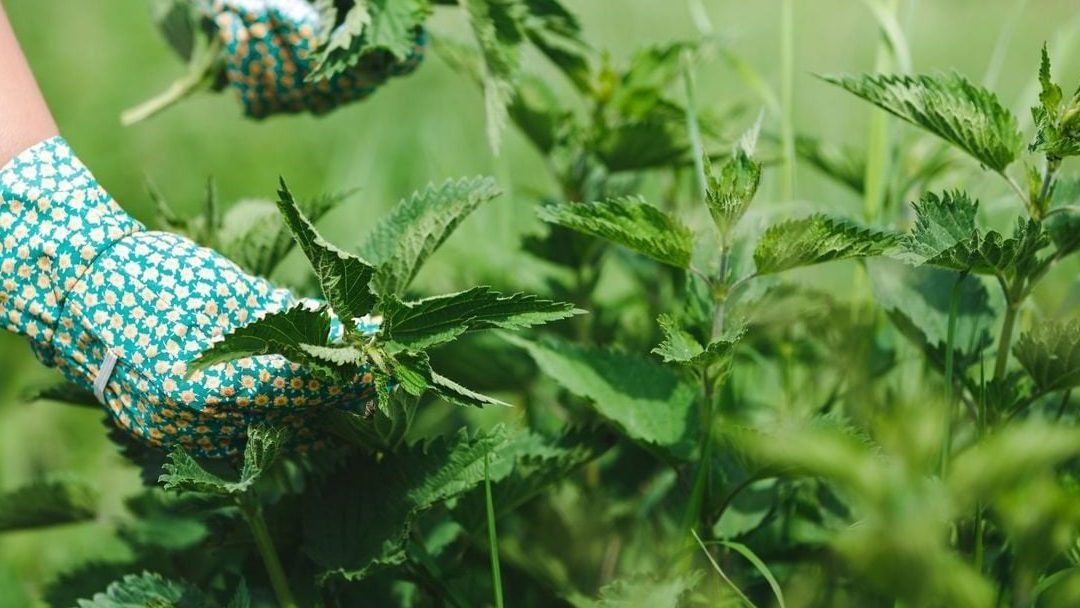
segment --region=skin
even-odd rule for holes
[[[0,6],[0,167],[20,152],[41,141],[57,135],[58,129],[20,47],[2,6]]]

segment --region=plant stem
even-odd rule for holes
[[[489,470],[490,453],[485,453],[484,460],[485,490],[485,502],[487,521],[489,545],[491,560],[491,572],[494,594],[495,608],[504,608],[499,552],[492,493]]]
[[[297,608],[298,606],[289,586],[288,581],[262,514],[261,507],[248,500],[243,500],[240,505],[240,509],[251,530],[258,550],[263,560],[270,581],[281,608]]]
[[[781,130],[783,157],[782,199],[788,202],[794,198],[795,180],[795,147],[794,110],[794,63],[795,59],[794,40],[794,0],[782,0],[781,11],[781,84],[780,90],[781,102]]]
[[[951,294],[946,343],[945,364],[945,421],[940,464],[940,474],[943,479],[946,474],[951,451],[954,406],[953,399],[954,373],[954,347],[959,304],[962,282],[966,275],[962,274],[957,277]]]
[[[691,52],[686,51],[683,55],[685,93],[687,102],[686,111],[687,128],[691,150],[693,151],[693,157],[696,182],[700,199],[704,202],[707,197],[708,184],[705,172],[703,144],[699,125],[696,113],[696,101],[695,86],[692,68],[693,64]]]
[[[1007,307],[1000,335],[995,367],[994,379],[999,380],[1003,378],[1007,370],[1007,366],[1014,327],[1018,310],[1018,304],[1011,300],[1010,297]]]
[[[209,45],[192,57],[187,73],[182,77],[174,82],[163,92],[140,104],[125,111],[121,115],[121,124],[126,127],[150,118],[177,103],[194,92],[208,86],[213,73],[213,66],[218,61],[222,48],[222,43],[215,38]]]

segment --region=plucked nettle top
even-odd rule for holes
[[[248,275],[230,260],[183,237],[149,230],[122,210],[74,154],[64,139],[56,136],[27,149],[0,170],[0,278],[0,314],[7,329],[26,336],[38,358],[87,390],[94,390],[117,424],[134,438],[151,446],[169,448],[179,444],[195,454],[210,457],[231,456],[241,451],[248,426],[264,422],[292,425],[298,446],[309,447],[319,443],[312,427],[320,409],[327,406],[361,410],[373,396],[370,374],[362,373],[348,386],[329,386],[280,356],[260,356],[222,364],[188,375],[188,364],[217,338],[266,314],[301,305],[318,305],[300,300],[262,278]],[[330,332],[337,336],[342,330],[335,322]]]

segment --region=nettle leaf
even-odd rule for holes
[[[452,439],[438,439],[426,445],[415,445],[378,456],[356,451],[317,488],[305,494],[303,525],[304,550],[316,563],[327,571],[324,576],[336,576],[351,580],[362,579],[377,568],[401,563],[405,559],[404,548],[409,532],[417,516],[430,508],[475,488],[484,481],[484,458],[490,454],[493,467],[499,463],[499,448],[507,442],[507,430],[501,426],[471,435],[464,428]],[[377,487],[379,500],[372,500],[372,489]]]
[[[959,74],[935,76],[879,75],[845,76],[824,76],[825,81],[833,83],[899,117],[931,132],[965,151],[989,168],[1001,173],[1014,161],[1022,147],[1022,139],[1015,116],[1002,106],[994,94],[970,82]]]
[[[319,44],[314,53],[315,65],[306,78],[311,81],[328,79],[355,65],[360,60],[361,50],[365,45],[364,32],[371,20],[367,2],[355,2],[347,11],[341,12],[338,0],[315,0],[315,7],[320,16],[320,36]]]
[[[1049,322],[1038,325],[1029,332],[1021,335],[1014,348],[1014,354],[1033,379],[1040,390],[1048,392],[1072,388],[1080,385],[1080,320],[1075,320],[1069,323]]]
[[[279,354],[299,363],[305,363],[309,358],[300,345],[327,345],[330,336],[331,319],[325,308],[313,309],[303,303],[285,311],[269,314],[224,336],[190,363],[188,369],[190,373],[217,364],[244,357]]]
[[[493,150],[498,151],[501,145],[502,133],[508,123],[508,108],[513,99],[517,79],[520,74],[522,44],[526,38],[523,22],[528,10],[520,0],[459,0],[466,12],[483,60],[481,78],[484,91],[488,140]]]
[[[700,570],[665,579],[643,575],[617,580],[608,584],[601,589],[597,600],[578,602],[579,608],[621,608],[627,606],[679,606],[683,597],[690,593],[704,577]]]
[[[959,279],[959,297],[954,345],[954,359],[959,370],[978,363],[982,352],[992,344],[990,329],[996,317],[987,288],[979,278],[973,275],[962,275],[956,271],[928,266],[914,267],[894,260],[880,259],[870,261],[870,275],[875,298],[902,334],[919,346],[940,369],[944,368],[952,294]]]
[[[501,193],[493,179],[488,177],[475,177],[447,181],[437,186],[432,185],[399,202],[387,217],[378,223],[359,248],[360,254],[378,266],[371,288],[380,295],[399,295],[407,288],[424,262],[450,235],[465,218],[483,203],[491,200]]]
[[[369,285],[375,273],[375,267],[362,258],[339,249],[325,240],[317,231],[312,223],[303,213],[282,178],[280,185],[278,206],[295,239],[312,265],[326,299],[335,313],[340,317],[343,324],[350,329],[355,327],[354,319],[369,314],[377,300]]]
[[[745,213],[756,193],[761,179],[761,165],[751,158],[752,151],[740,145],[736,149],[731,158],[722,166],[718,172],[714,172],[708,158],[705,158],[708,187],[706,193],[706,201],[715,223],[722,234],[727,234],[735,226]]]
[[[585,312],[575,308],[572,304],[541,299],[534,295],[521,293],[504,295],[487,287],[478,287],[461,292],[433,297],[407,303],[394,299],[384,303],[382,312],[384,316],[382,334],[388,342],[387,349],[401,348],[416,351],[451,341],[468,331],[497,328],[512,330],[525,328],[570,317]]]
[[[927,193],[915,204],[916,221],[911,234],[905,241],[909,255],[902,256],[914,262],[982,274],[997,274],[1005,276],[1024,276],[1032,271],[1038,263],[1038,252],[1049,245],[1049,238],[1034,220],[1019,219],[1012,237],[1006,238],[994,230],[982,235],[974,223],[978,204],[960,190],[939,195]]]
[[[427,353],[400,353],[394,356],[392,363],[392,369],[396,383],[412,396],[420,396],[429,390],[447,402],[467,407],[484,407],[490,405],[509,406],[506,403],[471,390],[439,374],[432,369]],[[379,385],[379,376],[375,375],[380,398],[380,407],[385,409],[390,407],[388,391],[385,396]]]
[[[84,482],[71,477],[56,477],[37,481],[0,495],[0,532],[31,529],[92,520],[97,514],[98,495],[95,490]]]
[[[690,149],[686,134],[685,117],[671,112],[659,112],[639,118],[621,120],[600,130],[592,146],[607,169],[612,172],[629,172],[667,166],[682,160]]]
[[[581,38],[581,28],[577,18],[556,0],[525,0],[529,13],[525,23],[525,30],[530,42],[554,64],[575,86],[579,91],[588,92],[591,88],[591,72],[589,61],[590,48]]]
[[[194,492],[222,496],[231,496],[246,493],[275,462],[283,444],[286,434],[285,429],[260,426],[248,428],[243,464],[237,480],[227,480],[208,470],[181,448],[177,448],[169,454],[168,461],[163,466],[163,473],[159,479],[166,490],[181,492]]]
[[[728,339],[713,339],[706,347],[689,332],[682,328],[677,321],[669,315],[663,314],[659,316],[658,321],[666,339],[651,352],[663,358],[665,363],[676,363],[699,368],[705,368],[721,362],[730,361],[740,336],[735,336]]]
[[[796,154],[802,159],[829,177],[847,186],[857,193],[863,193],[865,189],[866,163],[865,155],[855,150],[847,148],[835,147],[820,139],[806,135],[797,135],[795,145]]]
[[[754,260],[759,274],[768,274],[835,260],[871,257],[882,255],[893,250],[901,240],[899,235],[860,226],[850,221],[817,214],[806,218],[786,221],[771,227],[763,234],[754,251]]]
[[[563,203],[541,207],[538,214],[542,219],[582,233],[606,239],[663,263],[680,268],[688,268],[693,248],[693,235],[689,228],[673,217],[646,202],[639,197],[625,197],[590,203]]]
[[[268,200],[243,200],[232,206],[225,214],[221,221],[221,227],[216,239],[220,251],[247,271],[260,276],[269,277],[296,244],[291,232],[283,221],[276,204]],[[345,191],[300,201],[299,205],[302,211],[312,222],[316,222],[346,199],[354,191]]]
[[[190,0],[154,0],[151,5],[152,19],[176,54],[184,60],[189,61],[193,55],[196,43],[196,37],[199,32],[198,28],[199,18],[194,5]]]
[[[582,466],[604,454],[612,443],[610,434],[596,429],[580,428],[562,432],[557,437],[547,438],[528,431],[513,434],[507,443],[497,449],[498,458],[491,465],[489,470],[492,481],[492,494],[497,516],[512,512],[555,483],[567,477]],[[485,498],[482,488],[478,487],[463,496],[453,507],[453,517],[467,530],[481,530],[486,524]]]
[[[188,584],[167,579],[156,573],[145,572],[140,575],[129,575],[109,585],[105,592],[94,595],[92,599],[81,599],[78,603],[78,608],[202,608],[215,605],[211,599],[196,588]]]
[[[1066,179],[1059,179],[1053,190],[1051,201],[1051,209],[1056,210],[1051,217],[1046,218],[1044,224],[1048,233],[1054,244],[1058,249],[1057,255],[1062,257],[1080,250],[1080,179],[1074,177]]]
[[[1059,160],[1067,157],[1080,155],[1080,89],[1067,103],[1062,104],[1064,95],[1060,86],[1051,80],[1051,69],[1049,56],[1045,44],[1042,50],[1039,77],[1041,88],[1039,99],[1040,104],[1032,108],[1032,114],[1036,130],[1036,136],[1029,148],[1033,151],[1042,151],[1050,160]]]
[[[352,346],[340,345],[332,345],[328,346],[313,344],[301,344],[300,349],[311,357],[324,363],[331,369],[338,370],[345,379],[350,378],[356,374],[361,363],[366,360],[366,354],[361,350]]]
[[[631,439],[661,448],[680,458],[688,457],[693,448],[692,436],[695,432],[694,405],[697,390],[672,369],[636,354],[583,347],[551,336],[545,336],[534,341],[504,334],[506,340],[526,350],[542,370],[557,383],[576,395],[589,399],[598,413],[611,422]]]

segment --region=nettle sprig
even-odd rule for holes
[[[343,251],[324,239],[305,215],[282,179],[277,203],[287,226],[310,263],[327,304],[316,307],[304,304],[268,315],[223,337],[191,364],[192,372],[229,360],[259,355],[280,355],[304,367],[323,380],[340,384],[355,382],[362,373],[370,373],[376,389],[378,409],[389,416],[394,386],[416,398],[428,392],[449,402],[472,407],[503,403],[462,386],[432,369],[427,350],[449,343],[468,332],[490,329],[515,330],[563,319],[585,312],[568,303],[546,300],[524,293],[502,294],[486,286],[417,300],[405,299],[405,291],[422,265],[471,211],[500,193],[490,178],[452,180],[404,199],[373,231],[367,242],[360,247],[367,257]],[[333,318],[339,319],[345,332],[339,338],[331,339]],[[372,319],[379,323],[378,331],[364,331]]]

